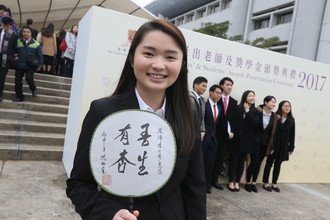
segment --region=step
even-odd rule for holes
[[[0,130],[0,141],[1,145],[4,144],[11,144],[9,143],[16,144],[37,145],[44,145],[59,146],[63,146],[64,144],[64,140],[65,136],[64,134],[46,133],[34,132],[18,131],[14,131]]]
[[[60,105],[64,105],[68,106],[69,104],[69,98],[60,97],[45,95],[39,94],[35,97],[32,97],[32,96],[31,92],[27,93],[23,93],[25,101],[33,102],[38,103],[56,104]],[[5,91],[3,97],[5,99],[13,100],[16,96],[14,91]],[[38,91],[38,88],[37,89]]]
[[[27,121],[14,120],[4,119],[0,119],[0,130],[13,131],[23,131],[32,132],[49,133],[64,134],[66,129],[66,125],[64,124],[50,123]]]
[[[37,111],[32,111],[20,109],[4,109],[0,108],[0,119],[16,120],[29,121],[42,122],[51,123],[66,124],[67,120],[67,116],[66,114],[56,113],[48,113]]]
[[[51,88],[41,87],[37,87],[38,94],[42,95],[46,95],[59,97],[70,98],[70,91],[64,90],[55,89]],[[12,83],[6,83],[4,89],[4,93],[6,93],[8,91],[15,91],[15,85]],[[27,93],[27,94],[31,93],[31,92],[27,84],[24,84],[23,87],[23,93]]]
[[[35,73],[34,76],[35,79],[49,81],[63,83],[67,84],[71,84],[72,80],[71,78],[60,76],[45,74],[39,73]],[[9,70],[7,75],[10,76],[15,76],[15,70]]]
[[[63,146],[38,145],[15,144],[14,144],[1,144],[0,147],[0,160],[51,160],[55,160],[59,161],[62,159],[63,151]]]
[[[10,95],[5,94],[4,97],[5,99],[1,102],[0,103],[0,108],[7,109],[20,109],[34,111],[46,112],[53,113],[58,113],[67,114],[68,112],[68,106],[64,105],[52,104],[39,103],[30,101],[18,102],[13,102],[12,99],[8,99],[6,98]]]
[[[36,79],[34,81],[37,88],[39,87],[43,87],[56,89],[70,91],[71,89],[71,84],[65,83],[56,82],[44,80]],[[6,83],[16,84],[15,83],[15,77],[11,75],[7,75],[6,79]],[[23,81],[23,85],[27,85],[26,81],[23,78],[22,83]]]

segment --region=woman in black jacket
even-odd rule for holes
[[[136,33],[129,50],[127,58],[115,92],[111,97],[104,98],[93,101],[83,123],[73,167],[70,177],[67,181],[67,195],[75,206],[75,210],[80,214],[82,218],[95,220],[100,219],[129,220],[153,220],[157,219],[164,220],[206,220],[206,188],[201,149],[201,142],[199,129],[194,121],[188,91],[187,46],[183,35],[177,27],[163,20],[153,20],[142,25]],[[150,195],[134,199],[134,210],[131,214],[127,209],[129,199],[111,194],[99,188],[92,174],[89,159],[89,146],[94,130],[103,119],[112,113],[127,109],[141,109],[146,110],[146,106],[161,115],[171,125],[176,140],[178,153],[172,175],[166,184],[158,191]]]
[[[275,107],[276,103],[276,100],[274,96],[269,95],[264,98],[263,104],[258,106],[257,109],[261,114],[259,114],[258,124],[255,136],[254,152],[251,156],[251,160],[250,164],[247,169],[247,174],[245,187],[246,191],[250,192],[252,191],[256,193],[258,192],[256,185],[256,181],[259,173],[260,167],[265,156],[269,154],[272,145],[277,123],[278,116],[272,111]]]
[[[291,155],[294,150],[295,146],[294,144],[295,140],[295,122],[294,118],[292,114],[292,110],[291,103],[286,100],[279,102],[278,110],[276,112],[280,117],[277,126],[272,148],[270,154],[267,158],[266,165],[264,170],[263,181],[264,185],[263,186],[267,191],[271,191],[272,189],[277,192],[280,192],[280,190],[277,186],[277,181],[280,173],[281,163],[285,161],[289,160],[289,155]],[[269,185],[269,178],[270,170],[273,164],[274,164],[272,183],[272,186]]]
[[[230,153],[229,162],[229,182],[228,187],[230,191],[239,191],[239,185],[240,181],[244,168],[244,163],[246,159],[250,157],[250,155],[254,153],[254,141],[255,131],[258,121],[258,117],[259,113],[255,107],[255,95],[254,91],[248,90],[243,93],[240,104],[238,106],[235,119],[235,124],[237,128],[237,134],[235,140],[235,144],[229,149]]]

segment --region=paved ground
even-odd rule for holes
[[[62,162],[56,161],[0,161],[1,172],[0,175],[0,220],[15,219],[80,219],[79,216],[75,213],[70,201],[66,198],[65,191],[65,182],[66,176]],[[214,189],[211,195],[208,195],[208,220],[229,219],[330,219],[330,184],[279,184],[282,193],[268,192],[259,187],[259,193],[249,193],[241,189],[240,192],[233,193],[228,190],[221,191]]]

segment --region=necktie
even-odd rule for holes
[[[216,105],[214,104],[213,103],[213,108],[214,112],[213,110],[213,117],[215,123],[217,116],[217,114]]]
[[[199,104],[199,109],[198,109],[200,117],[202,118],[202,98],[198,98]]]
[[[3,30],[3,36],[1,40],[1,51],[0,52],[3,52],[4,48],[5,37],[6,35],[6,31]]]
[[[224,110],[224,114],[226,114],[227,108],[228,106],[227,97],[224,97],[223,102]]]

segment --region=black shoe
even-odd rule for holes
[[[250,186],[251,190],[252,191],[256,193],[258,193],[258,190],[255,184],[251,184]]]
[[[227,187],[231,192],[235,192],[237,190],[234,188],[229,187],[229,184]]]
[[[207,188],[207,194],[212,194],[211,188]]]
[[[37,90],[33,90],[35,91],[32,91],[32,97],[36,97],[37,95]]]
[[[217,182],[215,183],[211,183],[211,187],[212,185],[213,187],[218,189],[219,190],[224,190],[223,186],[222,186]]]
[[[0,101],[1,103],[3,99],[3,95],[1,95],[0,97]]]
[[[267,186],[263,185],[263,188],[267,191],[271,192],[272,190],[270,186]]]
[[[247,192],[251,192],[251,184],[247,184],[249,183],[245,184],[245,186],[244,187]]]
[[[277,187],[271,186],[273,187],[271,187],[274,191],[279,193],[280,191],[281,190]]]
[[[13,99],[13,102],[24,102],[24,98],[21,98],[17,97]]]
[[[240,191],[240,188],[235,188],[235,191],[238,192]]]

